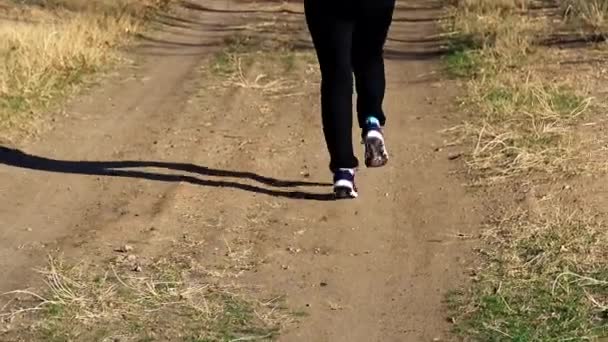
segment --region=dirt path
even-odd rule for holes
[[[176,186],[170,182],[134,182],[130,179],[112,179],[91,174],[106,172],[101,168],[75,163],[64,163],[60,161],[162,160],[163,151],[154,142],[172,134],[174,128],[171,122],[176,120],[187,103],[192,87],[188,82],[194,79],[193,71],[200,65],[202,57],[216,41],[214,36],[200,34],[207,28],[221,23],[221,16],[180,11],[178,19],[167,18],[159,39],[155,37],[143,37],[142,44],[136,51],[146,57],[141,66],[131,69],[124,69],[115,75],[111,75],[103,87],[76,101],[66,113],[67,118],[58,122],[53,129],[35,142],[19,148],[23,151],[0,150],[0,159],[3,165],[0,171],[0,268],[5,276],[0,283],[0,291],[14,289],[31,276],[32,272],[24,271],[44,261],[40,259],[50,250],[79,245],[87,232],[96,231],[103,236],[104,226],[119,219],[129,203],[141,202],[142,208],[159,201]],[[23,156],[22,152],[49,160],[38,160]],[[194,24],[195,20],[207,20],[208,24]]]
[[[248,89],[216,93],[199,68],[225,35],[248,29],[231,25],[278,19],[302,23],[301,6],[246,5],[225,1],[193,1],[164,19],[163,33],[145,38],[135,52],[143,54],[143,64],[113,76],[103,86],[72,104],[66,117],[38,141],[0,148],[0,275],[0,292],[36,284],[31,268],[42,265],[47,254],[57,250],[75,258],[106,258],[116,246],[129,243],[141,254],[156,255],[170,247],[175,240],[191,237],[204,242],[200,256],[210,265],[228,256],[238,266],[240,283],[261,285],[263,292],[286,294],[288,307],[308,313],[298,324],[290,327],[280,341],[429,341],[448,338],[443,295],[462,280],[469,245],[465,239],[479,225],[478,203],[452,174],[456,167],[439,131],[458,122],[448,113],[455,85],[437,78],[439,42],[432,38],[438,32],[434,20],[442,14],[438,5],[426,1],[400,2],[387,51],[388,89],[386,108],[389,114],[388,139],[392,155],[390,166],[381,170],[363,170],[359,178],[361,198],[355,201],[337,202],[326,201],[329,190],[326,155],[321,134],[316,84],[304,84],[304,96],[272,98]],[[255,63],[249,73],[255,75]]]

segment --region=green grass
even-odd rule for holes
[[[515,215],[502,219],[486,237],[487,248],[481,254],[483,264],[472,287],[451,293],[448,299],[456,325],[456,332],[475,341],[547,342],[552,341],[593,341],[599,337],[608,337],[608,268],[602,256],[608,237],[602,224],[587,214],[564,213],[557,215],[550,215],[537,219],[527,215]]]
[[[298,310],[291,312],[291,315],[295,317],[305,317],[309,316],[309,313],[303,310]]]
[[[466,3],[481,12],[454,10],[455,20],[449,28],[455,32],[450,41],[451,52],[442,59],[446,75],[464,80],[465,93],[460,98],[461,105],[470,115],[459,128],[451,131],[459,135],[455,139],[469,142],[475,146],[467,160],[473,174],[482,183],[501,181],[523,175],[539,177],[552,176],[559,173],[570,175],[587,166],[578,160],[578,150],[573,142],[573,129],[589,108],[590,100],[573,84],[554,84],[538,73],[532,63],[542,60],[541,56],[530,58],[531,54],[539,52],[529,45],[534,40],[528,37],[537,25],[528,23],[526,19],[512,12],[515,2],[506,3],[507,12],[503,12],[503,7],[482,0]],[[508,23],[522,27],[510,27]]]
[[[512,74],[505,77],[497,76],[494,82],[488,82],[483,89],[479,89],[478,98],[474,99],[489,121],[520,120],[527,116],[531,119],[539,121],[543,119],[552,120],[562,119],[570,122],[578,117],[579,112],[586,104],[587,98],[577,94],[573,89],[544,84],[541,80],[526,84],[519,84],[516,78],[512,79]]]
[[[460,101],[468,115],[466,121],[450,131],[458,133],[458,138],[472,146],[466,162],[474,184],[490,187],[499,184],[500,198],[507,198],[505,211],[514,213],[491,220],[483,230],[479,256],[480,262],[469,285],[447,296],[456,332],[466,341],[493,342],[551,342],[608,340],[608,268],[605,251],[608,244],[608,232],[605,228],[604,215],[580,207],[580,202],[551,189],[561,187],[562,181],[583,173],[590,174],[596,171],[586,159],[585,146],[578,134],[579,124],[595,107],[584,84],[572,77],[556,77],[553,73],[560,71],[557,56],[551,49],[535,44],[553,31],[554,18],[527,14],[526,9],[532,2],[511,0],[464,0],[453,2],[452,17],[449,28],[454,39],[452,53],[443,59],[449,75],[461,78],[466,87]],[[585,17],[598,28],[607,11],[595,5],[606,1],[573,1],[572,16]],[[527,189],[546,189],[542,201],[527,192],[526,201],[514,203],[509,198],[521,196]],[[463,40],[477,43],[462,45]],[[564,27],[561,22],[554,27]]]
[[[297,66],[297,58],[295,54],[296,53],[287,52],[282,54],[281,54],[280,58],[284,67],[284,71],[288,73],[293,71],[296,70]]]
[[[483,59],[480,53],[481,47],[472,40],[471,38],[463,36],[455,36],[449,42],[449,53],[442,58],[444,69],[448,76],[455,78],[474,78],[482,68]]]
[[[251,336],[272,336],[273,329],[269,329],[252,325],[251,322],[255,320],[253,309],[250,304],[229,296],[222,296],[221,300],[224,302],[224,309],[223,313],[215,323],[215,329],[222,340],[232,340],[244,335]]]
[[[226,40],[226,47],[212,58],[205,70],[215,77],[212,81],[215,87],[226,89],[244,89],[248,91],[255,91],[276,99],[281,97],[300,96],[305,93],[300,88],[309,81],[310,74],[316,71],[310,67],[317,64],[309,62],[315,57],[310,53],[300,53],[291,49],[290,45],[283,43],[278,49],[273,45],[267,46],[242,36],[237,36]]]
[[[579,151],[574,141],[574,129],[586,113],[590,105],[590,100],[578,94],[574,88],[546,84],[541,78],[531,77],[524,81],[520,79],[521,75],[514,73],[501,74],[473,81],[469,84],[468,93],[461,101],[471,115],[466,123],[456,132],[476,146],[468,158],[468,164],[477,176],[486,179],[502,180],[522,176],[542,178],[560,173],[567,175],[585,168],[587,164],[579,161]]]
[[[145,28],[147,15],[164,7],[165,1],[141,0],[52,0],[48,1],[16,1],[5,8],[3,14],[8,20],[0,21],[0,128],[22,129],[28,130],[31,117],[61,102],[69,95],[86,84],[86,78],[111,66],[120,60],[118,47],[127,42],[133,33]]]
[[[453,19],[446,24],[446,28],[453,32],[449,43],[451,53],[444,57],[445,70],[449,76],[466,79],[466,93],[463,97],[463,103],[473,115],[467,123],[478,127],[467,133],[472,133],[475,140],[479,139],[482,127],[488,128],[490,139],[508,136],[508,140],[529,141],[522,146],[533,146],[535,142],[539,143],[538,149],[544,149],[552,143],[559,143],[557,136],[568,139],[569,126],[575,123],[588,108],[590,99],[580,95],[582,91],[574,84],[553,84],[537,72],[535,63],[543,61],[542,53],[533,46],[534,38],[543,31],[543,20],[533,20],[520,13],[518,9],[528,7],[527,1],[506,0],[502,1],[476,0],[457,1],[452,9]],[[500,162],[501,157],[492,158]]]
[[[5,113],[10,113],[10,114],[24,111],[28,106],[27,99],[23,96],[7,96],[0,99],[0,110]]]
[[[474,76],[480,67],[479,63],[479,58],[474,50],[461,50],[452,52],[443,58],[445,69],[449,76],[454,77],[465,77],[469,78]]]
[[[212,69],[214,73],[221,76],[223,75],[227,75],[231,74],[235,72],[237,67],[236,63],[233,59],[233,56],[225,51],[221,52],[217,52],[214,59],[212,63]]]
[[[567,89],[558,89],[550,91],[549,96],[550,107],[557,113],[563,116],[567,116],[575,112],[584,105],[587,99],[570,91]]]
[[[260,42],[254,38],[244,35],[233,35],[224,39],[224,48],[220,51],[216,53],[212,61],[212,71],[219,76],[229,76],[239,71],[239,62],[241,68],[245,69],[253,63],[255,59],[253,54],[260,51]]]
[[[225,40],[226,47],[221,51],[217,52],[211,62],[211,69],[217,76],[230,76],[239,71],[239,63],[241,69],[245,70],[257,62],[262,65],[272,65],[272,72],[276,74],[288,74],[296,71],[300,60],[305,60],[307,56],[301,57],[294,52],[287,49],[282,49],[281,51],[267,50],[261,47],[260,43],[255,40],[240,36],[236,36]],[[277,65],[280,69],[276,69]]]
[[[94,265],[69,266],[52,260],[48,269],[43,272],[48,288],[31,302],[31,308],[39,309],[28,315],[18,311],[27,301],[21,303],[19,307],[7,307],[0,314],[10,314],[22,324],[9,328],[9,337],[30,341],[103,341],[119,336],[138,341],[161,341],[167,338],[174,340],[180,336],[193,341],[230,341],[241,338],[260,338],[271,340],[277,336],[280,325],[287,316],[273,303],[263,304],[245,295],[238,295],[239,289],[208,282],[204,276],[191,274],[192,266],[176,258],[162,258],[145,267],[147,271],[135,275],[129,267],[116,267],[100,268]]]
[[[567,21],[577,30],[587,34],[601,35],[605,37],[608,33],[608,0],[563,0],[559,2],[565,14]]]
[[[488,283],[484,289],[474,295],[477,299],[475,306],[475,313],[458,326],[458,332],[474,337],[475,341],[509,341],[518,342],[563,341],[583,341],[601,337],[608,337],[608,327],[605,314],[591,306],[584,290],[570,286],[567,290],[563,289],[555,292],[551,288],[552,284],[545,281],[533,281],[525,282],[514,281],[510,282]],[[458,293],[451,298],[453,304],[457,305],[468,300]],[[500,292],[495,291],[500,287]]]

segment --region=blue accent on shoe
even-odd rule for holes
[[[379,120],[375,117],[374,116],[370,116],[365,120],[365,124],[366,128],[371,129],[375,129],[380,128],[381,125]]]
[[[361,132],[362,143],[364,143],[367,133],[371,131],[381,131],[381,126],[380,122],[376,117],[372,116],[368,116],[363,125]]]

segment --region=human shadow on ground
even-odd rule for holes
[[[26,169],[58,173],[87,175],[142,179],[166,182],[184,182],[202,186],[224,188],[232,188],[277,197],[305,200],[322,201],[331,201],[335,199],[334,195],[330,193],[314,193],[296,190],[284,190],[274,189],[225,180],[216,180],[202,179],[195,176],[183,174],[167,174],[148,171],[132,170],[136,168],[158,168],[194,174],[201,176],[209,176],[221,178],[249,179],[270,187],[279,188],[291,188],[303,186],[322,187],[330,186],[332,184],[306,181],[287,181],[259,175],[252,172],[235,171],[216,169],[185,163],[178,163],[151,161],[70,161],[53,159],[27,154],[19,150],[0,146],[0,164]]]

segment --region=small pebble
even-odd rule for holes
[[[126,245],[119,247],[121,248],[116,249],[117,252],[126,253],[134,249],[133,248],[131,245],[126,244]]]
[[[462,157],[463,154],[460,152],[456,152],[458,153],[450,153],[452,154],[448,155],[448,159],[451,160],[455,160],[461,157]]]

